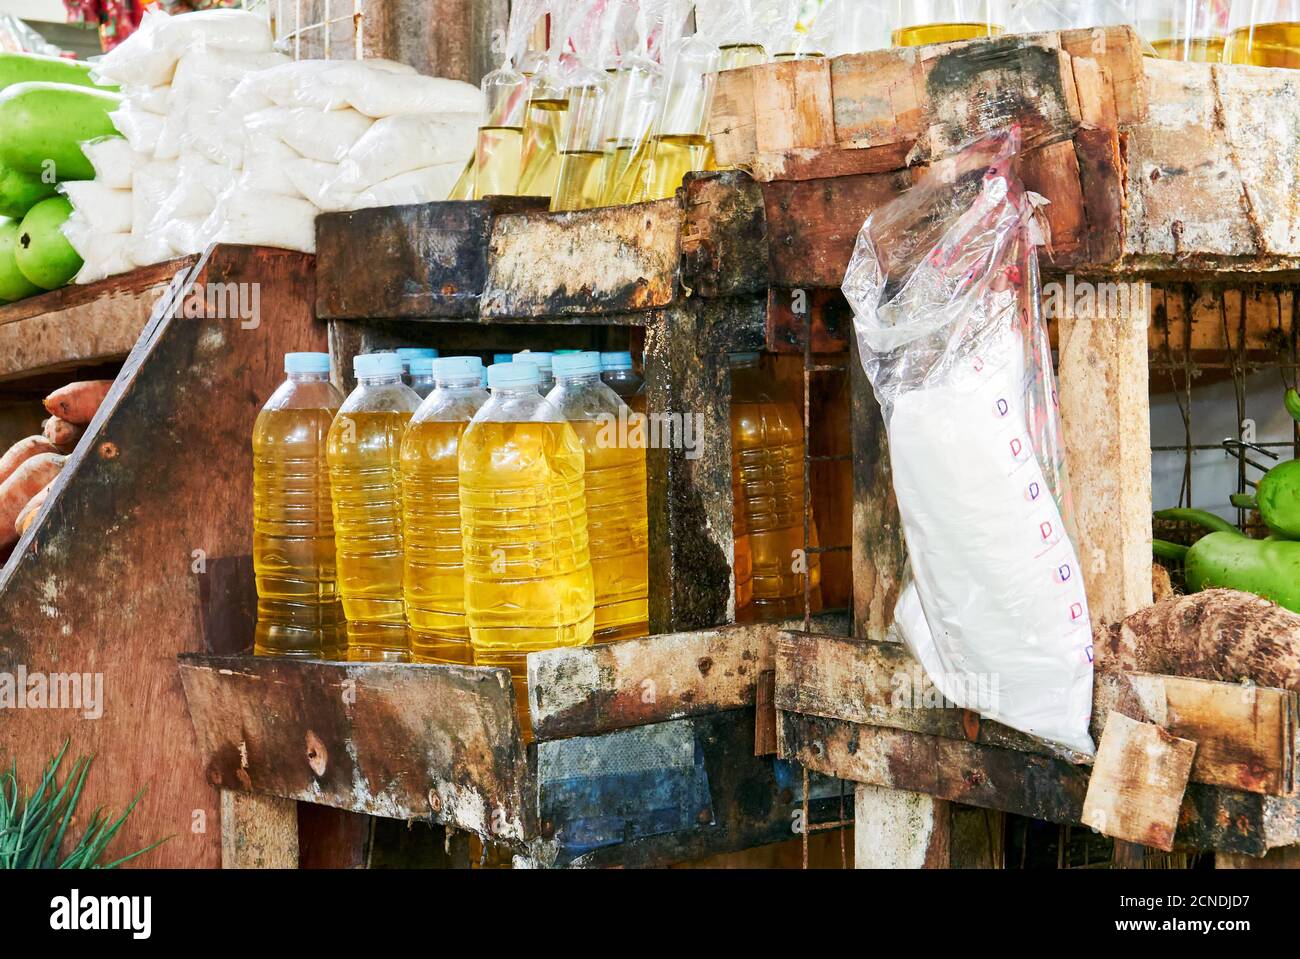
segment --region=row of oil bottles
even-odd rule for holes
[[[707,129],[718,72],[773,61],[816,58],[889,46],[914,46],[1016,32],[1132,24],[1150,45],[1150,54],[1176,59],[1300,67],[1300,0],[696,0],[515,0],[508,25],[505,63],[482,80],[486,103],[475,150],[451,195],[451,200],[506,195],[550,197],[552,210],[574,210],[667,198],[675,193],[687,172],[716,169]]]
[[[331,383],[328,354],[295,353],[285,356],[286,379],[259,413],[254,432],[254,560],[258,593],[257,654],[355,660],[492,665],[511,669],[526,729],[525,660],[530,651],[633,638],[648,633],[646,432],[627,427],[644,413],[644,388],[628,353],[530,352],[502,356],[487,370],[478,356],[430,357],[431,349],[357,355],[353,364],[358,387],[344,400]],[[732,425],[737,607],[753,619],[787,616],[821,600],[817,555],[804,555],[804,428],[794,404],[776,397],[756,353],[732,356]]]

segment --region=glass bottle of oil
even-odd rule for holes
[[[326,435],[343,398],[329,381],[329,355],[324,353],[290,353],[285,356],[286,379],[258,414],[253,433],[253,556],[258,602],[255,654],[333,659],[342,656],[346,643],[343,613],[338,597],[335,558],[335,541],[326,450]]]
[[[752,611],[755,618],[766,619],[794,616],[804,610],[806,574],[812,610],[821,609],[820,569],[819,554],[804,548],[804,423],[794,404],[780,398],[763,376],[758,353],[731,356],[731,417],[734,510],[737,518],[736,541],[747,535],[752,565]],[[811,521],[807,547],[818,547],[816,523]],[[737,596],[738,618],[744,605]]]
[[[1300,0],[1240,0],[1231,7],[1230,28],[1225,48],[1225,62],[1269,67],[1300,68]]]
[[[648,179],[647,200],[664,199],[676,193],[686,173],[711,169],[713,165],[712,145],[707,135],[707,125],[718,70],[719,54],[716,47],[696,36],[682,38],[675,46],[663,93],[653,146],[652,174]]]
[[[894,46],[903,47],[952,42],[1002,34],[1004,28],[1003,3],[998,0],[897,0],[893,40]]]
[[[450,357],[433,362],[435,389],[415,412],[400,447],[403,498],[404,592],[406,615],[410,630],[412,662],[473,664],[465,611],[465,589],[460,516],[458,459],[460,440],[471,419],[489,399],[481,384],[483,365],[477,357]]]
[[[510,360],[517,363],[530,363],[538,367],[539,377],[539,392],[543,395],[547,395],[555,385],[553,373],[553,363],[555,355],[551,352],[530,350],[511,355]]]
[[[594,589],[589,552],[585,494],[583,449],[574,430],[538,391],[538,367],[526,363],[494,364],[489,370],[490,399],[478,412],[461,438],[459,453],[460,502],[465,574],[466,614],[476,665],[508,667],[514,682],[520,721],[525,737],[531,741],[526,682],[526,659],[528,652],[589,644],[594,629]]]
[[[403,599],[403,547],[400,466],[400,449],[405,429],[421,400],[402,380],[401,359],[394,353],[358,355],[353,363],[358,385],[341,406],[329,430],[327,450],[334,520],[339,588],[347,621],[348,660],[404,662],[409,658],[409,642]]]
[[[568,105],[561,134],[561,156],[556,188],[552,196],[551,210],[558,211],[591,209],[600,205],[606,182],[605,125],[605,113],[609,96],[609,79],[606,72],[582,69],[571,77],[566,87],[565,98]]]
[[[640,637],[648,634],[648,542],[645,435],[629,422],[629,409],[619,396],[601,380],[601,355],[593,351],[555,357],[555,387],[546,397],[576,431],[586,458],[584,479],[591,565],[594,579],[595,621],[593,642],[600,643]]]

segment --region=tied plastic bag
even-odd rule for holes
[[[1093,754],[1089,730],[1092,696],[1091,628],[1080,565],[1071,537],[1071,509],[1050,348],[1040,311],[1036,246],[1043,240],[1034,212],[1042,199],[1026,192],[1013,170],[1020,137],[1015,130],[983,139],[935,167],[922,183],[872,214],[861,229],[843,288],[853,308],[862,362],[879,402],[889,437],[892,472],[913,576],[896,609],[896,630],[941,693],[956,705],[1077,752]]]
[[[170,83],[178,60],[189,49],[198,47],[226,51],[263,52],[272,50],[272,39],[268,21],[252,12],[221,9],[170,16],[158,10],[147,11],[139,29],[95,64],[93,74],[97,82],[127,86],[164,86]]]

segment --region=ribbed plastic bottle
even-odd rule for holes
[[[539,370],[539,390],[542,396],[547,396],[554,387],[553,364],[554,354],[546,351],[524,351],[513,355],[512,360],[517,363],[521,362],[535,364]]]
[[[631,351],[602,352],[600,356],[602,371],[601,378],[634,412],[645,413],[645,391],[643,379],[635,373]]]
[[[809,578],[811,608],[818,611],[822,605],[819,556],[804,551],[804,423],[794,404],[780,398],[763,373],[757,352],[730,356],[733,487],[737,549],[737,617],[768,619],[797,615],[804,610],[805,575]],[[752,608],[748,617],[740,612],[751,604],[742,593],[740,547],[741,538],[746,536],[752,563]],[[810,522],[808,546],[818,547],[816,523]]]
[[[629,429],[629,408],[601,378],[601,356],[596,352],[556,356],[554,360],[555,386],[546,398],[574,428],[584,450],[587,525],[595,593],[594,643],[603,643],[644,636],[648,634],[648,551],[646,461],[643,432]]]
[[[488,371],[492,397],[477,413],[461,439],[459,461],[462,538],[465,561],[466,613],[476,665],[509,667],[515,685],[521,728],[531,740],[526,683],[526,655],[532,651],[589,644],[594,626],[594,586],[590,562],[584,488],[584,454],[576,434],[563,417],[538,391],[538,368],[531,363],[494,364]]]
[[[413,386],[412,377],[412,361],[419,359],[436,359],[440,355],[438,349],[419,347],[407,347],[394,350],[401,359],[403,382],[409,386]]]
[[[401,359],[394,353],[358,355],[353,363],[358,385],[341,406],[329,431],[328,450],[340,593],[347,618],[348,660],[401,662],[409,659],[409,643],[403,596],[403,544],[400,469],[400,453],[404,430],[421,400],[402,380]]]
[[[434,392],[436,385],[433,369],[436,359],[425,357],[414,357],[409,362],[409,380],[408,384],[415,393],[423,400]]]
[[[290,353],[285,356],[286,381],[276,390],[257,417],[253,434],[253,554],[258,600],[255,654],[337,659],[346,647],[343,613],[337,593],[334,532],[325,439],[342,397],[329,381],[329,355],[322,353]]]
[[[482,362],[476,357],[450,357],[433,361],[434,392],[420,405],[406,431],[401,454],[405,567],[404,590],[407,620],[410,628],[412,660],[418,663],[473,664],[473,656],[465,612],[465,587],[459,491],[459,447],[463,432],[490,396],[481,386]]]

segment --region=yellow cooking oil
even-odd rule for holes
[[[354,365],[358,386],[343,403],[330,428],[327,446],[334,521],[339,589],[347,621],[349,661],[407,661],[410,653],[404,606],[400,451],[404,430],[421,400],[402,380],[401,357],[391,352],[355,356]]]
[[[665,199],[673,196],[682,183],[684,176],[689,172],[713,169],[713,150],[711,142],[706,135],[696,134],[675,135],[659,135],[654,138],[652,171],[647,180],[647,195],[639,199]]]
[[[460,441],[459,472],[466,613],[476,665],[509,668],[514,685],[520,724],[526,739],[531,740],[526,681],[526,659],[528,652],[590,644],[594,628],[594,588],[589,551],[584,482],[584,452],[575,432],[537,392],[538,368],[530,364],[496,364],[488,371],[493,396],[475,417]]]
[[[1190,62],[1211,63],[1222,63],[1225,47],[1225,39],[1221,37],[1198,37],[1200,38],[1181,39],[1177,38],[1156,40],[1152,42],[1152,47],[1160,58]]]
[[[568,108],[568,100],[559,98],[532,99],[528,105],[522,136],[521,167],[518,189],[520,195],[549,197],[554,194],[559,175],[560,157],[559,151],[564,118]]]
[[[1269,67],[1300,68],[1300,22],[1278,22],[1258,24],[1233,31],[1226,44],[1226,60],[1231,63]]]
[[[590,209],[601,206],[605,183],[606,153],[595,151],[574,150],[562,152],[558,180],[551,206],[552,211],[564,211]]]
[[[719,70],[737,69],[761,64],[767,62],[767,56],[764,48],[761,44],[753,43],[733,43],[719,46],[720,59],[719,64]]]
[[[474,357],[450,357],[435,362],[434,373],[438,386],[416,413],[406,431],[401,447],[404,553],[404,596],[411,641],[412,662],[472,665],[473,657],[465,611],[465,589],[460,516],[458,456],[461,438],[472,417],[488,398],[480,386],[482,364]]]
[[[818,554],[805,549],[804,514],[804,435],[802,419],[793,404],[776,398],[761,375],[756,354],[733,356],[731,417],[734,510],[737,517],[743,516],[743,526],[737,521],[737,540],[747,535],[752,569],[752,606],[760,619],[791,616],[804,611],[806,575],[809,583],[811,609],[821,609],[820,566]],[[816,522],[810,522],[807,547],[818,547]]]
[[[476,178],[476,156],[471,156],[467,162],[462,172],[453,186],[448,196],[448,200],[471,200],[475,198]]]
[[[968,40],[1000,35],[1003,31],[1002,27],[984,22],[950,22],[908,26],[893,31],[892,39],[894,47],[909,47]]]
[[[519,188],[523,139],[523,128],[511,126],[485,126],[479,128],[478,133],[475,161],[477,171],[474,196],[477,200],[487,196],[515,196]]]
[[[636,142],[618,142],[609,146],[606,152],[605,179],[600,206],[620,205],[635,202],[647,192],[646,179],[651,167],[654,144],[648,135]]]

